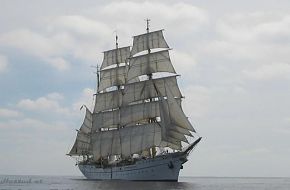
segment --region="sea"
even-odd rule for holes
[[[178,182],[145,182],[137,181],[139,182],[121,181],[96,181],[84,179],[83,177],[69,176],[24,176],[0,175],[0,190],[156,190],[220,190],[290,190],[290,178],[268,178],[228,177],[180,177]]]

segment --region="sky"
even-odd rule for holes
[[[117,30],[120,46],[132,45],[132,36],[144,33],[146,28],[145,18],[150,18],[150,30],[164,29],[165,38],[172,49],[169,54],[179,76],[178,82],[185,99],[183,103],[184,111],[203,140],[191,154],[180,175],[185,176],[272,177],[290,177],[290,30],[290,1],[256,0],[232,1],[228,0],[212,1],[207,0],[175,1],[138,1],[40,0],[0,0],[0,174],[63,175],[81,175],[77,168],[74,160],[66,156],[74,142],[76,131],[80,126],[85,113],[79,109],[82,104],[92,107],[96,84],[95,65],[102,63],[102,51],[114,48],[114,37]]]

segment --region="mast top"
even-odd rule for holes
[[[116,31],[115,41],[116,45],[116,49],[118,49],[118,35],[116,30],[115,33]]]
[[[147,28],[146,29],[148,34],[149,32],[149,25],[150,19],[147,18],[146,20]]]

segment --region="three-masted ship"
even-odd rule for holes
[[[133,47],[118,47],[118,39],[116,35],[116,49],[105,51],[102,64],[98,72],[98,84],[93,112],[86,107],[86,112],[83,124],[77,132],[77,136],[74,144],[68,155],[80,157],[77,165],[86,178],[102,180],[109,179],[132,180],[160,180],[177,181],[181,169],[191,151],[201,139],[182,110],[181,101],[183,97],[178,86],[176,73],[169,56],[169,47],[163,36],[163,30],[149,32],[148,19],[146,33],[133,37]]]

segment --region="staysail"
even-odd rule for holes
[[[91,149],[90,151],[91,145],[91,140],[92,122],[92,114],[88,108],[86,106],[86,112],[85,117],[80,129],[77,132],[77,136],[74,144],[68,155],[84,155],[91,154]]]

